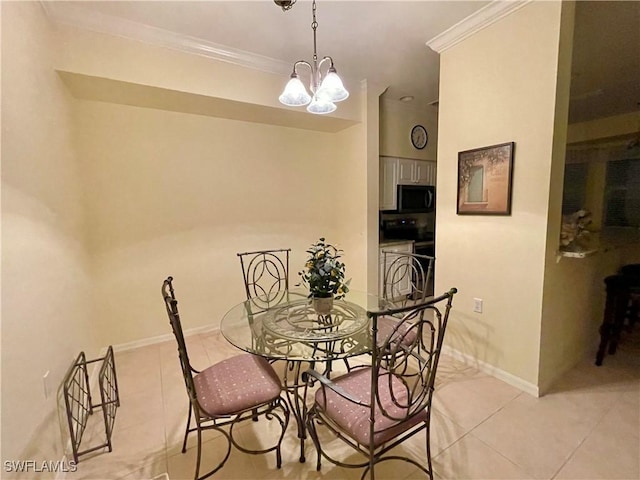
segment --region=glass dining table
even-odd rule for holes
[[[306,437],[306,388],[301,376],[303,365],[308,364],[313,367],[320,362],[323,366],[325,374],[329,376],[334,362],[370,352],[372,348],[370,323],[367,312],[378,310],[385,302],[378,296],[357,291],[349,291],[343,299],[334,300],[329,314],[320,314],[315,311],[306,290],[285,290],[274,294],[254,297],[236,305],[225,314],[220,325],[221,334],[234,346],[246,352],[262,356],[270,360],[282,360],[286,362],[283,379],[283,386],[292,412],[296,420],[301,451],[300,462],[305,462],[304,445]]]

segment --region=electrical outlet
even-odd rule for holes
[[[474,304],[473,311],[477,313],[482,313],[483,309],[483,299],[478,298],[474,298]]]
[[[47,371],[43,376],[43,383],[44,393],[45,399],[49,397],[50,390],[49,379],[50,375],[50,371]]]

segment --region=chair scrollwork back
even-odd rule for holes
[[[237,253],[240,260],[247,299],[260,308],[267,309],[269,305],[280,301],[289,289],[289,256],[291,249],[279,249]]]
[[[395,252],[383,250],[383,263],[386,267],[383,273],[383,287],[382,296],[387,302],[395,307],[403,307],[412,303],[419,303],[427,297],[427,290],[432,279],[435,257],[420,254]]]

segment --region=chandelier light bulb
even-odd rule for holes
[[[335,104],[329,101],[323,100],[315,96],[310,104],[308,105],[307,110],[309,113],[318,114],[326,114],[334,112],[337,108]]]
[[[295,72],[294,72],[285,87],[284,92],[279,96],[279,101],[285,105],[292,106],[303,106],[309,104],[311,98],[301,81]]]
[[[344,87],[342,82],[335,69],[331,67],[322,82],[316,94],[319,99],[331,102],[339,102],[344,100],[349,97],[349,92]]]

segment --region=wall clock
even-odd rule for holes
[[[411,131],[411,141],[413,146],[417,149],[424,149],[428,142],[428,134],[425,128],[421,125],[415,125]]]

